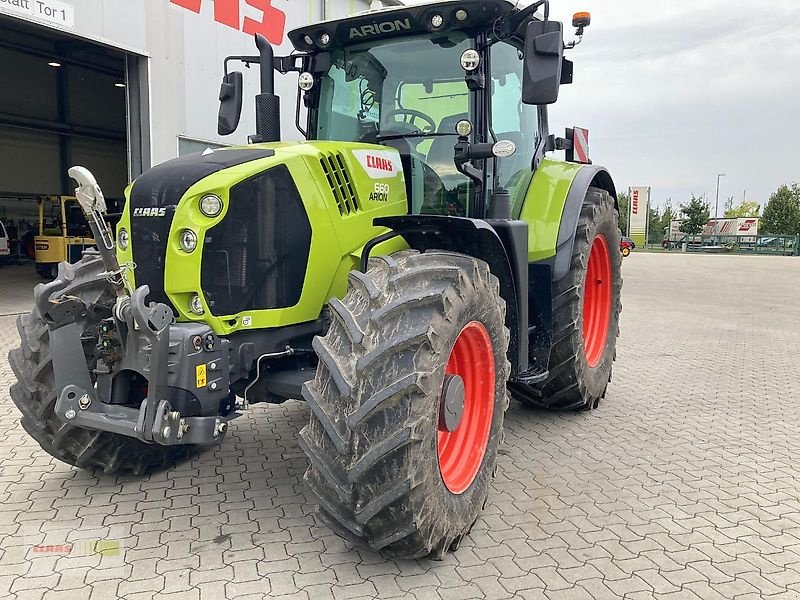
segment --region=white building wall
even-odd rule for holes
[[[151,164],[157,164],[178,155],[178,137],[219,144],[246,144],[247,135],[254,132],[254,97],[258,92],[258,68],[243,69],[245,76],[245,99],[239,132],[223,139],[216,134],[219,85],[222,77],[224,58],[229,55],[257,55],[252,36],[214,20],[214,0],[200,0],[200,12],[196,13],[180,5],[191,4],[190,0],[43,0],[68,11],[70,18],[68,23],[38,17],[23,8],[25,4],[33,5],[33,0],[2,0],[0,4],[0,13],[19,18],[145,57],[148,63]],[[369,0],[271,0],[271,6],[286,13],[286,24],[282,43],[276,47],[276,55],[289,54],[292,49],[285,34],[293,28],[322,20],[323,12],[328,19],[341,17],[368,8]],[[297,74],[276,77],[276,91],[282,98],[283,135],[286,140],[299,137],[294,125]],[[240,0],[240,30],[246,16],[261,21],[262,12],[254,7],[267,0]]]

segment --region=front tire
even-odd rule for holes
[[[17,325],[21,341],[20,346],[9,353],[9,362],[17,378],[10,390],[10,397],[22,414],[21,426],[48,454],[70,465],[86,469],[99,469],[106,473],[126,470],[138,474],[166,466],[187,454],[188,447],[168,447],[145,443],[137,439],[113,433],[86,429],[63,422],[54,412],[58,391],[56,387],[49,341],[49,330],[43,318],[35,308],[31,313],[18,318]],[[98,283],[95,276],[105,270],[98,255],[87,253],[75,266],[62,262],[58,269],[57,278],[64,286],[75,284],[70,293],[83,299],[90,308],[80,323],[86,361],[92,369],[96,361],[94,354],[100,320],[111,316],[114,297],[104,278]],[[42,294],[51,292],[53,284],[38,284],[34,290],[35,306]]]
[[[442,252],[405,252],[371,261],[368,273],[352,272],[349,291],[342,301],[330,301],[333,322],[327,335],[313,342],[320,359],[316,376],[303,390],[311,410],[310,422],[301,432],[301,445],[311,461],[305,479],[319,505],[319,516],[337,532],[394,558],[440,557],[457,546],[472,527],[486,501],[502,435],[504,413],[508,405],[506,383],[511,369],[506,355],[510,337],[505,326],[505,304],[499,295],[499,284],[485,263],[466,256]],[[459,420],[458,397],[464,400]]]
[[[622,257],[627,258],[631,253],[631,249],[627,247],[626,247],[621,250]]]
[[[604,396],[611,380],[612,368],[616,355],[616,343],[619,331],[622,279],[621,274],[622,254],[614,249],[619,249],[621,236],[618,224],[618,213],[613,199],[607,191],[596,188],[589,188],[579,217],[570,270],[561,280],[553,282],[553,346],[551,350],[548,379],[539,385],[512,384],[511,389],[517,399],[523,403],[534,407],[559,410],[595,409]]]

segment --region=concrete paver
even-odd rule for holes
[[[341,540],[317,521],[301,480],[306,465],[296,435],[309,416],[306,405],[258,406],[233,424],[225,442],[168,471],[145,476],[104,476],[72,469],[45,454],[19,427],[19,415],[7,394],[13,376],[4,356],[18,341],[13,317],[0,317],[0,583],[0,597],[89,598],[333,598],[733,598],[800,597],[800,433],[800,306],[800,260],[788,258],[634,254],[625,260],[622,329],[613,383],[600,409],[589,413],[552,414],[511,405],[497,477],[485,512],[459,551],[442,561],[390,561]],[[0,315],[26,310],[29,294],[19,288],[21,275],[0,269]],[[92,555],[93,542],[118,540],[118,554]],[[69,556],[52,548],[72,543]]]

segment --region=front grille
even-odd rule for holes
[[[311,226],[298,191],[287,168],[281,164],[239,183],[231,188],[228,211],[222,221],[206,232],[202,258],[201,285],[206,300],[215,316],[227,316],[251,310],[285,308],[293,306],[299,302],[303,287],[311,244]]]
[[[164,274],[167,244],[176,207],[188,189],[203,178],[225,168],[274,155],[273,150],[249,149],[223,149],[209,153],[193,154],[165,162],[147,171],[137,178],[131,190],[128,209],[131,216],[131,240],[133,259],[136,266],[134,273],[137,286],[148,285],[150,289],[148,301],[171,305],[164,290]]]
[[[148,302],[158,302],[170,305],[164,289],[164,266],[166,255],[167,242],[177,203],[183,192],[168,184],[146,189],[137,183],[133,189],[131,197],[131,240],[134,262],[136,266],[134,273],[137,286],[148,285],[150,290],[147,298]],[[134,208],[150,207],[155,209],[151,216],[134,216]]]
[[[345,215],[349,215],[354,213],[360,209],[354,187],[349,173],[346,167],[342,154],[338,153],[323,154],[320,160],[321,165],[337,204],[340,214]]]

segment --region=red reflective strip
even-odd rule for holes
[[[575,158],[581,163],[589,163],[589,130],[575,127],[574,130],[573,143]]]

